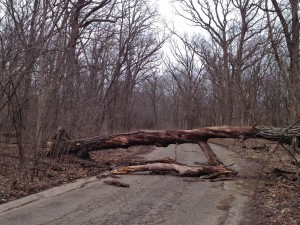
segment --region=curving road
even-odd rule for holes
[[[134,225],[155,225],[159,224],[172,225],[196,225],[247,224],[244,208],[253,192],[252,187],[253,183],[250,178],[254,178],[256,165],[240,157],[235,153],[216,145],[211,144],[214,151],[225,164],[237,163],[234,167],[241,174],[233,181],[221,181],[217,182],[201,181],[197,178],[186,178],[168,175],[150,175],[146,174],[132,175],[122,175],[120,181],[130,184],[129,188],[116,187],[104,184],[103,181],[111,178],[99,179],[95,178],[83,179],[71,184],[51,189],[47,191],[8,203],[0,206],[0,224],[7,225],[22,225],[26,224],[35,225],[39,224],[56,225],[76,224],[115,225],[129,224]],[[143,156],[148,159],[157,159],[163,156],[176,157],[177,161],[192,165],[196,162],[203,162],[204,156],[196,145],[187,144],[177,146],[171,145],[167,148],[157,148],[151,153]]]

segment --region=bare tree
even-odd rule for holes
[[[181,107],[180,106],[180,111],[182,111],[181,119],[180,128],[189,129],[193,128],[200,125],[203,120],[201,122],[201,115],[203,115],[204,108],[204,104],[203,99],[205,98],[206,92],[205,82],[203,70],[203,65],[200,60],[197,54],[187,45],[184,44],[188,42],[187,37],[183,37],[183,47],[179,44],[173,43],[171,51],[174,59],[169,60],[166,65],[167,69],[167,73],[169,73],[176,82],[177,90]]]
[[[32,98],[31,87],[34,67],[38,57],[39,48],[36,46],[38,42],[38,36],[35,31],[37,24],[37,13],[38,1],[23,3],[19,1],[5,1],[1,5],[4,10],[5,21],[3,24],[3,29],[6,29],[8,36],[2,36],[2,49],[5,54],[1,59],[2,63],[3,78],[7,77],[4,84],[2,87],[2,92],[5,102],[3,102],[2,109],[5,109],[7,104],[8,115],[10,115],[10,121],[14,128],[16,133],[19,152],[19,156],[21,164],[24,158],[23,149],[23,138],[30,127],[29,114],[30,99]]]
[[[78,0],[73,3],[71,2],[67,3],[71,8],[70,14],[68,19],[69,25],[69,34],[66,46],[65,59],[65,72],[64,70],[65,77],[63,80],[64,83],[63,88],[63,102],[62,104],[64,113],[68,116],[64,119],[67,119],[69,129],[72,135],[75,128],[77,113],[78,112],[77,105],[75,102],[78,98],[80,94],[79,92],[81,83],[79,59],[80,55],[79,49],[79,41],[81,38],[85,38],[85,32],[88,28],[96,23],[109,22],[113,23],[116,22],[116,18],[113,14],[116,1],[108,0],[103,0],[99,2],[90,1],[82,0]]]
[[[127,16],[122,17],[116,24],[117,32],[115,48],[115,60],[112,72],[110,76],[110,82],[105,97],[105,101],[110,103],[108,106],[108,128],[111,132],[118,129],[128,130],[132,128],[135,112],[134,105],[136,104],[135,93],[137,93],[140,85],[147,77],[151,76],[156,69],[159,56],[159,51],[164,41],[158,39],[158,34],[154,31],[155,27],[153,21],[156,19],[155,10],[151,10],[148,5],[148,1],[132,1],[124,2],[121,6],[122,13]]]
[[[163,96],[164,92],[162,88],[158,85],[162,82],[162,78],[154,75],[148,78],[147,79],[144,85],[144,89],[146,94],[146,96],[149,100],[150,110],[148,111],[152,112],[148,117],[146,126],[150,128],[153,128],[158,129],[160,120],[160,114],[159,107],[160,101]]]
[[[258,76],[252,69],[254,67],[258,68],[262,58],[262,50],[265,44],[264,37],[261,33],[265,29],[262,25],[262,19],[258,12],[259,8],[252,2],[248,1],[236,1],[232,0],[226,1],[205,1],[207,0],[199,1],[188,0],[186,1],[175,1],[178,5],[178,14],[184,18],[208,33],[209,37],[195,37],[192,45],[196,47],[191,48],[191,51],[195,51],[202,59],[206,66],[207,73],[210,73],[212,88],[216,102],[220,107],[218,114],[220,114],[218,121],[222,124],[243,124],[250,120],[246,117],[244,102],[247,92],[244,96],[243,82],[246,78]],[[190,42],[185,44],[191,45]]]
[[[300,44],[299,33],[300,29],[299,10],[299,1],[295,0],[287,1],[282,1],[273,0],[269,1],[265,1],[265,11],[267,15],[267,22],[269,29],[269,37],[274,55],[288,91],[288,102],[289,122],[292,123],[300,116],[300,106],[299,102],[300,98],[300,91],[299,87],[300,83],[299,70],[300,63],[299,50]],[[268,4],[271,2],[272,5]]]

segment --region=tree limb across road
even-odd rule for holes
[[[142,130],[135,132],[122,133],[100,137],[96,137],[77,140],[70,140],[67,138],[61,138],[60,132],[65,134],[65,129],[60,128],[54,138],[50,152],[51,155],[68,154],[74,154],[82,157],[88,155],[89,152],[96,151],[104,149],[125,148],[138,145],[154,145],[160,147],[165,147],[170,144],[197,143],[203,151],[208,160],[208,165],[218,165],[222,164],[221,162],[213,152],[207,142],[210,138],[235,138],[240,139],[259,138],[291,144],[292,138],[300,139],[300,127],[286,128],[281,128],[261,126],[243,126],[239,127],[227,126],[216,126],[214,127],[208,127],[189,130]]]
[[[196,166],[193,167],[189,166],[181,165],[173,163],[149,163],[151,164],[140,165],[128,166],[120,167],[112,171],[112,174],[125,174],[135,172],[145,171],[160,172],[174,172],[178,174],[180,176],[197,176],[210,175],[214,175],[214,177],[231,175],[237,174],[234,171],[223,166],[204,166],[206,165]]]

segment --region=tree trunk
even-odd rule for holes
[[[243,127],[219,126],[215,127],[209,127],[190,130],[172,130],[168,131],[162,130],[143,130],[135,132],[117,134],[104,137],[96,137],[79,140],[70,140],[66,138],[60,139],[56,138],[51,150],[55,155],[62,154],[73,154],[81,156],[87,156],[90,151],[95,151],[103,149],[124,148],[139,145],[153,145],[161,147],[165,147],[171,144],[193,143],[198,144],[205,154],[208,159],[208,164],[213,165],[217,165],[221,163],[206,142],[211,138],[235,138],[240,139],[257,138],[261,138],[290,144],[293,137],[300,138],[300,127],[286,128],[265,127],[261,126],[251,127],[247,126]]]

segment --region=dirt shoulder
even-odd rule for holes
[[[255,183],[255,193],[252,197],[249,205],[247,208],[247,212],[249,219],[246,223],[255,224],[276,224],[280,225],[287,224],[292,225],[300,224],[300,183],[297,179],[297,173],[299,172],[299,168],[292,164],[293,159],[289,153],[282,147],[277,145],[277,143],[259,139],[250,139],[243,142],[243,141],[232,139],[213,139],[212,142],[225,146],[241,155],[249,160],[253,160],[261,165],[261,170],[259,173],[259,177],[252,181]]]
[[[54,187],[74,181],[77,179],[97,175],[103,171],[110,170],[118,166],[125,165],[129,165],[135,160],[139,160],[138,154],[150,152],[154,149],[150,147],[138,146],[126,149],[119,149],[98,151],[91,153],[91,160],[84,160],[70,156],[62,156],[57,159],[53,159],[43,156],[36,160],[29,156],[31,154],[26,153],[25,166],[22,168],[20,167],[16,147],[15,145],[2,145],[0,147],[0,204],[10,201]]]

